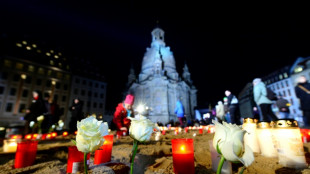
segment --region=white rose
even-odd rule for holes
[[[76,145],[79,151],[86,153],[93,152],[103,145],[104,140],[103,136],[108,135],[108,125],[106,122],[102,124],[102,121],[98,121],[96,118],[92,117],[87,117],[79,122],[78,120],[77,124],[77,128]]]
[[[246,167],[250,165],[251,165],[254,160],[254,157],[253,152],[249,146],[245,145],[243,141],[244,135],[247,132],[243,130],[238,126],[234,124],[223,122],[223,124],[222,124],[215,120],[212,121],[215,125],[215,134],[213,140],[213,144],[214,148],[218,150],[218,153],[222,154],[226,160],[234,162],[239,161],[245,165]]]
[[[37,116],[37,121],[43,121],[44,120],[44,116],[42,115],[38,117]]]
[[[153,132],[154,128],[158,129],[157,128],[156,125],[150,120],[143,116],[141,116],[140,119],[133,118],[129,117],[127,118],[131,119],[131,124],[129,129],[129,133],[131,137],[140,142],[142,142],[149,141]]]

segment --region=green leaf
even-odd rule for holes
[[[76,145],[76,141],[72,139],[71,138],[71,142],[75,143],[73,144]]]

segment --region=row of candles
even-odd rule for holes
[[[10,134],[9,139],[4,139],[3,142],[3,152],[16,152],[17,148],[17,143],[22,142],[22,140],[39,140],[55,139],[58,135],[58,133],[56,132],[50,132],[52,133],[40,134],[36,134],[38,133],[32,134],[26,134],[23,139],[23,136],[18,134],[19,135],[11,135]],[[62,133],[62,137],[65,137],[69,135],[70,134],[66,131],[65,131],[63,132]],[[75,133],[76,135],[76,132]]]
[[[310,137],[309,134],[310,130],[306,129],[300,129],[296,120],[290,119],[282,119],[272,122],[257,122],[251,118],[246,118],[243,123],[242,128],[247,131],[244,137],[244,141],[253,151],[262,155],[266,157],[278,157],[279,163],[280,164],[286,167],[299,168],[305,168],[307,165],[304,151],[303,146],[303,142],[308,142]]]

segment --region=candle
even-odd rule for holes
[[[78,171],[83,172],[84,170],[84,153],[79,151],[78,150],[76,146],[69,146],[68,148],[68,152],[67,169],[67,173],[77,173]],[[89,164],[90,154],[89,152],[87,155],[87,164]]]
[[[270,122],[260,122],[258,123],[257,124],[257,128],[256,130],[258,141],[262,156],[271,157],[277,157],[277,151],[275,142],[274,138],[272,134],[272,128],[270,124]]]
[[[301,135],[303,143],[305,143],[309,142],[310,138],[309,134],[309,130],[307,129],[300,129],[301,133]]]
[[[186,132],[184,133],[188,133],[188,129],[190,128],[186,127],[185,127],[184,131]]]
[[[63,137],[65,137],[69,134],[67,133],[69,132],[65,131],[62,133]]]
[[[173,139],[171,140],[172,146],[172,150],[173,162],[174,172],[177,174],[185,173],[188,174],[193,174],[195,173],[194,158],[194,154],[193,139],[184,139],[180,138],[182,139]]]
[[[37,151],[37,147],[38,141],[37,141],[25,140],[27,141],[18,142],[17,145],[17,150],[15,154],[14,167],[17,168],[21,168],[25,167],[30,166],[34,163],[36,156]]]
[[[279,164],[283,165],[284,167],[299,168],[306,168],[307,166],[302,140],[300,134],[300,129],[299,129],[297,121],[292,119],[280,119],[275,122],[274,126],[273,131],[276,141],[276,145],[278,152],[278,156]]]
[[[260,150],[256,133],[256,127],[257,129],[256,121],[252,118],[245,118],[242,127],[242,129],[246,131],[246,132],[244,136],[244,143],[250,147],[253,151],[254,152],[260,153]]]
[[[94,162],[94,164],[99,164],[111,161],[111,157],[113,144],[113,135],[108,135],[104,136],[105,141],[104,142],[104,143],[99,149],[95,151]]]
[[[160,139],[161,132],[160,134],[160,132],[156,132],[155,137],[155,141],[159,141]]]
[[[3,142],[3,152],[16,152],[17,148],[17,142],[19,142],[19,139],[4,139]]]

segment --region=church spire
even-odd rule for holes
[[[183,68],[183,72],[182,76],[185,82],[189,84],[190,85],[192,85],[192,82],[189,71],[187,64],[185,63]]]
[[[131,65],[130,72],[128,76],[128,79],[127,86],[129,86],[136,81],[136,77],[132,63]]]

